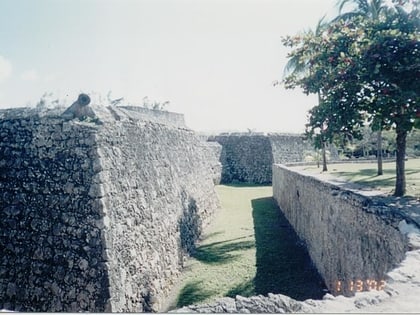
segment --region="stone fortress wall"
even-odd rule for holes
[[[208,157],[207,149],[192,131],[138,116],[136,112],[115,107],[100,107],[93,104],[94,116],[81,121],[77,119],[64,119],[55,113],[24,109],[0,110],[0,226],[0,309],[21,311],[90,312],[137,312],[158,310],[162,300],[179,274],[186,256],[214,211],[219,205],[214,189],[215,173],[211,168],[219,162]]]
[[[243,182],[257,184],[271,184],[272,180],[272,163],[304,162],[306,152],[313,150],[309,141],[304,139],[303,135],[295,134],[272,134],[234,133],[208,137],[208,141],[215,143],[219,143],[221,146],[217,153],[222,166],[221,179],[221,183]]]
[[[259,135],[255,135],[251,136],[247,135],[231,135],[227,136],[216,136],[213,140],[221,145],[219,160],[222,166],[221,177],[221,183],[243,182],[247,183],[266,184],[271,182],[271,167],[273,160],[270,143],[267,137]]]
[[[323,278],[329,290],[334,294],[352,295],[356,292],[372,289],[383,289],[385,285],[385,274],[397,266],[403,259],[407,250],[407,240],[399,230],[399,225],[402,220],[410,220],[400,212],[374,198],[362,195],[281,165],[275,165],[273,171],[273,195],[288,220],[306,246],[313,262]]]

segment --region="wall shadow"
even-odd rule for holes
[[[238,257],[239,255],[233,253],[238,251],[247,250],[255,247],[255,241],[247,241],[231,242],[245,237],[235,239],[221,242],[216,242],[209,244],[202,245],[196,248],[192,255],[196,259],[204,263],[213,265],[224,264],[230,262]]]
[[[249,280],[235,286],[226,293],[227,298],[228,297],[235,298],[236,295],[240,295],[246,297],[252,296],[255,295],[255,290],[253,280]]]
[[[315,268],[304,245],[300,240],[296,233],[283,214],[272,197],[251,200],[254,224],[256,245],[256,260],[257,272],[254,281],[255,290],[256,294],[281,293],[297,300],[314,299],[320,299],[327,291],[324,281]]]
[[[181,308],[181,307],[199,303],[199,302],[203,301],[213,295],[215,292],[205,289],[202,281],[191,281],[186,284],[182,289],[179,295],[178,299],[176,303],[176,308]]]

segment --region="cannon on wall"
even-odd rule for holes
[[[90,97],[86,94],[85,93],[81,93],[78,98],[70,107],[65,110],[61,116],[66,120],[70,120],[75,118],[79,118],[81,120],[85,119],[86,117],[95,118],[95,116],[94,112],[91,107],[87,106],[89,105],[91,101]]]

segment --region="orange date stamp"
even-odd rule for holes
[[[385,288],[385,284],[386,284],[385,280],[365,279],[364,280],[358,279],[354,279],[356,280],[346,281],[342,281],[340,280],[336,281],[336,283],[335,288],[337,293],[344,292],[344,291],[349,292],[358,292],[376,290],[382,290]]]

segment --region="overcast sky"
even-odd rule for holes
[[[111,90],[113,98],[123,97],[131,103],[142,103],[143,97],[159,101],[171,101],[168,110],[185,114],[187,125],[196,131],[213,131],[230,130],[245,131],[249,128],[256,131],[303,132],[307,112],[316,102],[316,96],[305,96],[300,90],[289,91],[280,86],[274,87],[272,83],[282,78],[288,50],[281,45],[281,37],[314,27],[322,15],[335,13],[335,0],[119,0],[0,0],[0,108],[35,105],[44,92],[51,92],[72,102],[80,92],[94,91],[105,95]]]

